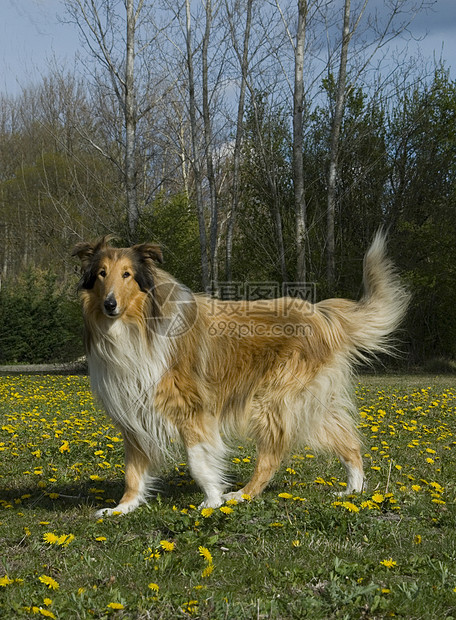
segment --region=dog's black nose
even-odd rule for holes
[[[104,307],[106,311],[107,314],[113,314],[117,306],[117,302],[114,296],[115,295],[110,294],[105,300],[104,303]]]

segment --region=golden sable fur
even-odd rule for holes
[[[348,393],[353,362],[388,349],[388,337],[403,318],[408,299],[385,253],[385,239],[378,233],[364,260],[364,297],[358,302],[333,298],[314,304],[290,298],[251,302],[222,301],[194,294],[157,266],[163,259],[158,245],[145,244],[119,249],[110,246],[108,237],[93,243],[79,243],[74,250],[83,265],[80,286],[85,327],[85,340],[92,388],[122,432],[125,446],[126,476],[125,492],[117,507],[97,513],[128,512],[144,502],[155,477],[179,439],[187,451],[190,472],[205,494],[203,506],[219,507],[227,498],[258,495],[266,487],[288,451],[304,445],[336,453],[348,472],[347,492],[362,491],[364,478],[359,439],[355,427],[352,402]],[[234,435],[254,438],[257,449],[257,459],[252,479],[238,492],[225,493],[225,439]]]

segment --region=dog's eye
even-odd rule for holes
[[[103,278],[107,277],[106,276],[106,272],[103,268],[101,271],[100,269],[99,275]]]
[[[126,279],[126,278],[130,277],[130,273],[127,271],[122,274],[122,278]]]

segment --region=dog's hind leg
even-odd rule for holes
[[[348,448],[343,451],[343,454],[338,454],[338,456],[346,470],[348,478],[346,490],[340,493],[341,495],[359,492],[363,491],[365,482],[363,470],[363,463],[359,449],[350,449]]]
[[[96,517],[108,516],[118,512],[124,514],[132,511],[141,504],[146,502],[147,490],[148,482],[150,482],[149,470],[150,466],[150,460],[134,441],[129,438],[127,433],[123,433],[124,438],[125,458],[125,488],[124,493],[118,505],[113,508],[105,508],[97,511]]]
[[[347,419],[341,419],[336,414],[334,417],[319,435],[318,440],[319,447],[328,449],[336,455],[344,466],[348,477],[346,489],[339,495],[362,492],[364,487],[364,475],[360,441],[352,422]]]

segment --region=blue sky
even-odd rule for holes
[[[73,64],[75,54],[79,46],[78,34],[74,26],[59,23],[57,15],[63,13],[61,0],[1,0],[2,8],[0,24],[0,93],[14,95],[31,82],[39,81],[40,75],[46,75],[49,62],[54,59],[57,63],[69,66]],[[412,26],[412,33],[415,38],[426,37],[418,43],[423,56],[432,60],[434,53],[439,59],[441,54],[452,71],[452,77],[456,75],[456,0],[436,0],[433,11],[417,17]]]

